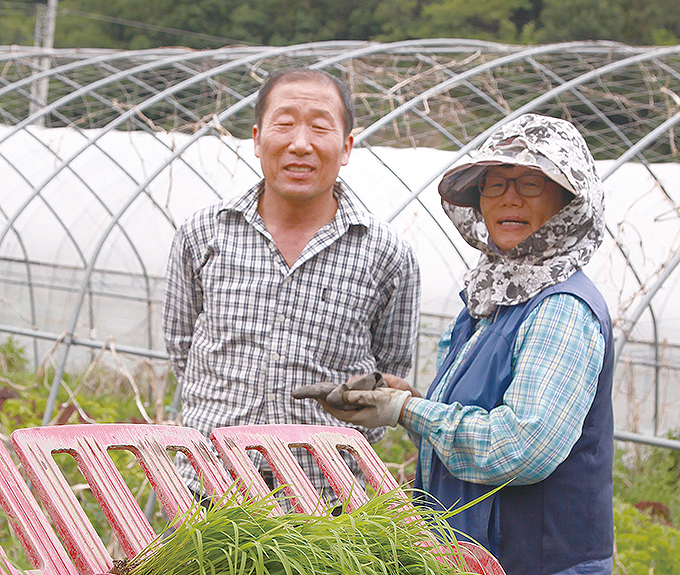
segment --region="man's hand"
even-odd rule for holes
[[[384,387],[366,391],[362,390],[348,390],[343,393],[344,403],[355,406],[353,410],[334,408],[324,401],[318,400],[330,414],[339,419],[346,422],[370,428],[385,426],[397,427],[403,407],[412,395],[411,391]]]
[[[383,374],[383,380],[389,388],[399,389],[403,390],[410,391],[413,397],[421,397],[421,393],[413,387],[404,379],[392,374]]]

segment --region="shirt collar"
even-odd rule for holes
[[[338,209],[336,213],[335,220],[342,224],[343,227],[360,226],[368,229],[369,223],[369,216],[358,204],[358,200],[353,195],[342,183],[336,182],[334,189],[334,193],[338,201]]]
[[[336,182],[334,188],[334,194],[338,201],[338,208],[333,221],[340,229],[346,229],[352,226],[361,226],[368,229],[368,214],[360,208],[357,201],[342,183]],[[257,210],[259,197],[264,190],[264,179],[250,189],[246,193],[236,197],[222,201],[218,213],[225,211],[230,211],[242,213],[246,221],[252,225],[257,221],[262,221]]]

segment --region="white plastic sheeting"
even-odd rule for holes
[[[609,302],[617,336],[616,415],[618,427],[655,433],[677,426],[679,413],[680,313],[674,304],[678,294],[680,169],[676,128],[680,121],[680,46],[643,49],[607,43],[579,43],[533,47],[514,47],[463,40],[433,40],[380,45],[373,43],[327,43],[281,48],[235,47],[201,53],[174,49],[131,52],[51,51],[51,67],[42,69],[40,54],[30,48],[0,51],[4,66],[0,90],[0,332],[20,338],[37,364],[59,339],[59,369],[90,360],[88,349],[111,338],[132,356],[164,357],[159,318],[163,271],[175,225],[196,209],[245,190],[259,180],[259,165],[248,138],[255,92],[267,71],[285,65],[313,65],[338,74],[352,86],[358,111],[355,151],[340,176],[368,210],[393,224],[417,249],[423,276],[423,319],[415,379],[424,387],[431,376],[435,338],[460,308],[459,292],[464,272],[475,265],[477,252],[462,242],[440,206],[436,186],[443,172],[481,143],[493,126],[529,111],[568,118],[579,127],[595,154],[607,193],[607,238],[587,270]],[[48,101],[37,101],[33,86],[48,80]]]
[[[69,129],[32,128],[11,141],[15,158],[1,148],[4,163],[30,157],[21,178],[7,165],[3,165],[0,205],[7,216],[22,208],[2,246],[1,274],[4,293],[0,314],[0,323],[61,333],[72,317],[81,285],[92,268],[74,334],[80,339],[102,340],[113,336],[117,344],[163,351],[159,314],[163,273],[175,225],[199,208],[245,190],[259,180],[259,164],[252,151],[252,141],[205,135],[193,143],[177,162],[141,189],[139,184],[164,165],[168,154],[190,137],[179,133],[152,137],[142,132],[110,132],[103,137],[43,188],[39,196],[32,197],[35,184],[41,181],[53,166],[55,156],[63,156],[97,134]],[[624,410],[632,392],[639,399],[653,393],[652,379],[636,376],[633,388],[628,385],[627,364],[632,360],[654,363],[657,340],[663,362],[672,362],[680,343],[680,307],[676,306],[680,273],[661,279],[680,248],[677,202],[680,198],[680,164],[643,165],[628,162],[606,178],[608,236],[587,271],[607,297],[620,342],[627,322],[649,290],[660,286],[654,298],[653,315],[647,310],[629,333],[617,379],[617,395]],[[450,165],[455,153],[429,149],[357,148],[340,177],[370,212],[386,220],[408,199],[408,189],[425,188],[416,201],[400,212],[391,222],[417,249],[423,281],[423,321],[425,329],[435,333],[460,309],[459,293],[464,272],[475,265],[478,253],[462,241],[441,208],[435,182],[427,181]],[[667,412],[662,419],[671,425],[677,414],[677,389],[669,379],[662,393]],[[614,162],[598,162],[599,173],[606,175]],[[34,295],[35,314],[30,321],[29,293]],[[431,365],[421,364],[422,372],[431,372]],[[645,281],[640,284],[632,270]]]

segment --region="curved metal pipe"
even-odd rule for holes
[[[322,58],[311,66],[320,67],[340,66],[342,62],[363,55],[384,52],[395,54],[409,54],[413,51],[420,50],[444,51],[448,49],[454,49],[460,51],[468,50],[472,52],[480,49],[492,50],[503,55],[484,65],[454,76],[447,83],[441,84],[421,94],[405,103],[382,118],[367,130],[357,135],[357,145],[361,145],[362,140],[367,142],[368,138],[388,122],[410,110],[417,114],[420,111],[415,108],[428,97],[448,89],[442,86],[452,86],[457,83],[464,82],[464,79],[480,73],[485,69],[524,59],[531,61],[532,55],[543,53],[550,53],[557,50],[602,51],[607,44],[601,43],[594,47],[586,46],[582,43],[570,43],[557,46],[532,48],[527,50],[519,48],[474,41],[465,42],[435,39],[428,41],[409,41],[387,45],[364,43],[354,43],[350,52],[345,51],[336,55],[326,58]],[[618,49],[618,54],[627,53],[632,55],[620,61],[602,67],[574,81],[568,82],[559,87],[552,90],[504,118],[497,126],[524,112],[535,108],[550,98],[554,98],[565,90],[571,90],[578,95],[578,85],[590,81],[584,78],[592,78],[645,59],[656,58],[673,51],[678,47],[672,47],[659,50],[637,49],[627,49],[618,45],[610,44]],[[312,44],[285,49],[264,52],[254,49],[244,50],[240,53],[243,62],[254,62],[262,60],[272,54],[280,55],[291,54],[312,58],[319,57],[321,47],[332,49],[336,46],[347,48],[347,43],[330,43]],[[206,127],[190,138],[188,144],[165,159],[162,166],[143,182],[136,182],[137,186],[128,200],[134,201],[133,197],[144,193],[143,186],[148,185],[179,157],[199,136],[208,133],[210,127]],[[164,58],[157,60],[150,65],[139,65],[118,74],[118,79],[132,77],[134,81],[138,80],[133,75],[145,68],[149,69],[173,61],[178,68],[182,68],[193,58],[175,53],[169,56],[167,52],[163,52]],[[161,98],[172,99],[173,94],[201,79],[209,82],[215,71],[211,70],[179,84],[152,97],[150,101],[157,101]],[[219,118],[224,119],[236,113],[239,109],[252,104],[256,94],[250,94],[221,114]],[[450,164],[424,187],[419,190],[412,190],[405,204],[389,218],[393,220],[412,200],[423,204],[419,198],[420,193],[446,170]],[[101,247],[101,245],[91,259],[85,272],[86,276],[90,277]],[[95,90],[89,92],[90,96],[97,97],[96,90],[105,85],[106,81],[100,81],[99,85],[92,84],[81,94],[85,95],[88,90]],[[112,215],[113,225],[120,224],[120,219],[129,207],[124,207],[122,211]],[[442,131],[443,127],[436,122],[424,115],[424,120],[429,121],[434,128]],[[81,150],[74,154],[63,161],[69,164],[83,151]],[[221,69],[236,66],[235,61],[231,61],[218,67]],[[112,229],[107,231],[100,238],[102,246],[105,242],[107,234],[111,233]],[[97,139],[92,139],[87,141],[87,146],[97,146]],[[9,229],[5,228],[0,236],[0,244],[4,239]],[[220,50],[209,51],[217,58],[224,52]],[[128,113],[125,121],[130,120],[135,121],[135,116]],[[478,144],[472,142],[462,149],[470,149]],[[107,56],[99,56],[104,63],[103,67],[107,66]],[[479,142],[486,137],[488,131],[477,138]],[[454,162],[465,152],[461,149]],[[30,82],[36,81],[34,76],[25,81]],[[121,121],[119,117],[114,122],[119,126]],[[77,321],[77,314],[79,310],[74,310],[75,321]],[[139,109],[143,109],[148,103],[144,102]],[[64,363],[68,352],[68,344],[64,357]],[[57,380],[53,381],[53,385],[61,379],[61,374]],[[52,113],[43,109],[43,114]],[[253,171],[257,173],[253,166],[249,166]],[[47,185],[48,181],[42,183],[43,187]],[[539,67],[537,63],[533,62],[534,67]],[[74,326],[70,333],[73,337]],[[104,131],[111,129],[108,125]],[[69,63],[73,67],[77,66],[73,63]],[[58,170],[65,169],[61,165]],[[448,138],[447,134],[443,132],[444,136]],[[55,67],[52,72],[59,69]],[[205,57],[205,52],[200,55]],[[52,109],[57,111],[57,106]],[[115,77],[115,73],[110,76]],[[651,305],[649,309],[653,311]]]

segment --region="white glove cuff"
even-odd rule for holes
[[[412,392],[408,390],[394,390],[399,392],[393,394],[392,407],[393,409],[389,419],[386,424],[392,427],[396,427],[399,422],[399,418],[404,405],[408,399],[412,396]]]

